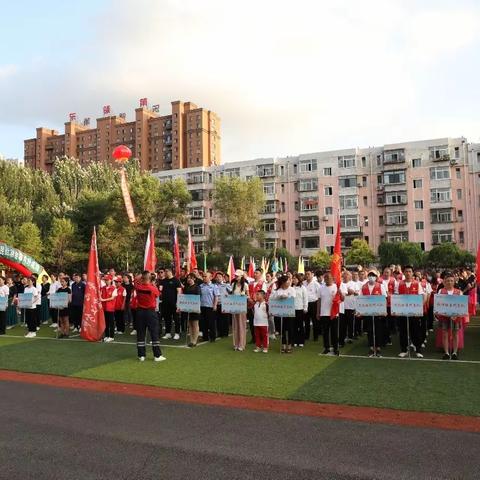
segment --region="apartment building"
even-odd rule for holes
[[[282,158],[265,158],[200,168],[191,168],[156,173],[159,179],[184,178],[192,195],[190,218],[192,233],[197,251],[201,251],[208,236],[208,230],[215,218],[211,197],[214,181],[217,176],[235,176],[247,179],[256,176],[262,179],[266,202],[262,217],[265,234],[264,248],[270,249],[275,246],[287,248],[292,254],[308,257],[320,249],[333,250],[337,217],[341,221],[342,246],[347,249],[355,238],[364,238],[376,252],[381,242],[418,242],[425,251],[442,242],[455,242],[462,248],[475,252],[480,236],[480,144],[469,144],[465,138],[443,138],[365,148],[358,148],[314,153]]]
[[[96,128],[91,128],[89,117],[78,123],[75,113],[70,114],[69,121],[65,123],[64,133],[42,127],[36,129],[36,138],[24,140],[24,158],[26,166],[51,172],[56,158],[64,155],[77,158],[82,165],[97,161],[112,162],[112,150],[121,143],[127,145],[138,160],[142,169],[156,171],[197,167],[210,167],[221,163],[221,155],[220,118],[212,111],[199,107],[193,103],[177,101],[171,102],[171,114],[159,116],[159,105],[148,108],[146,99],[141,99],[139,108],[135,108],[135,120],[127,122],[125,114],[111,115],[110,105],[103,108],[104,116],[96,119]]]

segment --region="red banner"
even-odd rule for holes
[[[105,330],[105,321],[104,314],[100,297],[100,273],[98,263],[98,258],[95,228],[92,237],[88,263],[87,282],[85,290],[84,305],[82,319],[81,337],[88,341],[96,342],[101,339]]]
[[[125,168],[121,168],[120,171],[121,185],[121,189],[128,218],[131,223],[135,223],[136,220],[131,199],[126,176]]]
[[[333,300],[332,304],[330,317],[333,319],[339,314],[339,309],[341,301],[340,295],[341,273],[342,260],[341,247],[341,240],[340,223],[338,220],[337,224],[337,228],[336,237],[333,255],[330,269],[333,276],[334,281],[337,286],[337,292]]]
[[[156,268],[157,260],[155,249],[154,233],[153,224],[149,230],[145,248],[144,263],[144,270],[151,272],[155,272]]]

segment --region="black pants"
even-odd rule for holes
[[[82,306],[71,305],[70,308],[70,320],[75,328],[80,329],[81,327],[81,322],[82,318],[83,308]]]
[[[329,350],[332,345],[335,352],[338,352],[338,316],[331,320],[330,316],[321,316],[320,319],[322,326],[324,345],[325,350]]]
[[[132,318],[132,328],[133,330],[137,330],[137,323],[136,318],[137,314],[137,310],[135,307],[134,309],[130,309]]]
[[[125,306],[124,315],[124,321],[126,326],[130,327],[133,323],[133,318],[132,311],[129,304]]]
[[[37,305],[36,308],[36,326],[39,327],[41,323],[41,305]]]
[[[105,322],[106,326],[104,336],[107,337],[114,338],[115,326],[115,321],[114,312],[109,312],[105,311],[104,313],[105,317]]]
[[[421,354],[421,346],[422,342],[421,335],[421,318],[417,317],[398,317],[398,323],[400,338],[400,344],[401,352],[407,352],[408,346],[408,342],[407,319],[408,321],[409,330],[410,336],[410,341],[415,347],[417,352]]]
[[[28,309],[24,309],[25,315],[25,319],[28,329],[29,332],[36,332],[37,322],[36,308],[30,309],[26,308]]]
[[[171,334],[172,327],[172,323],[174,323],[175,334],[180,334],[180,323],[178,319],[178,315],[176,311],[176,305],[164,302],[162,302],[162,314],[165,324],[165,334]]]
[[[293,335],[294,339],[293,344],[303,345],[305,342],[305,335],[304,322],[305,312],[302,310],[295,310],[294,329]]]
[[[49,309],[50,313],[50,318],[52,319],[52,323],[58,323],[58,310],[56,309],[51,308]]]
[[[315,324],[317,321],[317,312],[318,301],[308,302],[308,310],[304,317],[304,323],[305,341],[310,339],[311,324],[313,325],[314,331],[314,339],[318,340],[318,335],[319,337],[318,331],[316,334],[315,328]]]
[[[216,337],[216,316],[214,311],[212,307],[201,307],[201,319],[203,338],[204,341],[215,341]]]
[[[216,315],[217,331],[219,337],[228,337],[229,331],[230,317],[229,319],[230,315],[231,314],[223,313],[221,309],[221,304],[218,304],[217,307]]]
[[[366,329],[368,337],[368,346],[372,348],[374,347],[379,348],[382,346],[384,337],[384,331],[385,317],[375,316],[377,317],[366,316],[362,318]],[[375,329],[375,335],[373,334]]]
[[[346,331],[346,335],[349,339],[353,339],[354,337],[354,332],[355,314],[355,310],[351,309],[345,309],[346,325],[347,329]]]
[[[156,358],[160,357],[162,353],[160,348],[159,335],[159,324],[155,310],[151,309],[137,309],[136,312],[137,347],[138,357],[146,357],[146,341],[145,343],[147,327],[150,334],[153,353]]]
[[[247,318],[249,323],[249,327],[251,335],[251,343],[255,343],[255,339],[254,322],[254,309],[252,308],[248,308],[247,311]]]
[[[115,320],[116,328],[117,332],[125,333],[125,322],[124,311],[122,310],[116,310],[115,313]]]
[[[421,326],[419,334],[421,343],[423,343],[426,341],[428,328],[427,326],[428,322],[428,314],[424,313],[420,320],[421,320]]]
[[[281,336],[281,345],[292,345],[294,342],[294,329],[295,317],[283,317],[283,322]]]
[[[6,311],[0,311],[0,335],[4,335],[6,332]]]
[[[428,309],[427,320],[427,326],[428,330],[432,330],[433,329],[434,319],[433,309],[433,305],[430,305]]]
[[[347,335],[347,319],[345,313],[340,313],[339,316],[339,342],[340,346],[344,346],[345,343],[345,339]]]

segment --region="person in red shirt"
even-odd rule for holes
[[[115,323],[115,307],[117,292],[116,288],[112,284],[113,277],[109,274],[104,276],[105,285],[101,289],[101,301],[102,301],[105,318],[105,323],[106,325],[104,337],[104,342],[108,343],[114,341]]]
[[[144,270],[140,281],[135,282],[136,305],[137,352],[139,360],[143,362],[146,356],[146,344],[145,340],[147,327],[151,337],[154,360],[158,362],[166,360],[161,351],[159,339],[159,324],[156,313],[157,300],[160,294],[158,289],[152,282],[150,272]]]
[[[115,314],[116,333],[121,334],[125,334],[125,319],[124,315],[126,295],[126,290],[122,284],[123,279],[119,274],[115,279],[115,286],[117,291],[117,295],[115,299]]]

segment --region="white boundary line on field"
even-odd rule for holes
[[[393,360],[409,362],[409,361],[428,362],[448,363],[450,364],[454,363],[476,364],[480,364],[480,361],[476,360],[461,360],[449,361],[441,359],[423,358],[407,358],[393,357],[383,356],[381,357],[373,357],[373,361],[374,360]],[[336,358],[354,358],[372,360],[371,358],[367,356],[355,355],[341,354]]]

